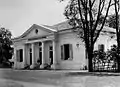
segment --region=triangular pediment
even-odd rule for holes
[[[40,37],[51,34],[58,31],[54,30],[56,29],[52,29],[47,27],[43,25],[39,25],[33,24],[30,28],[19,37],[19,39],[22,38],[27,38],[38,37],[39,36]]]

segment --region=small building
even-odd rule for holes
[[[52,69],[75,69],[77,70],[84,69],[86,65],[87,67],[87,60],[85,56],[85,48],[84,43],[78,36],[76,32],[73,32],[72,28],[67,22],[63,22],[53,26],[39,25],[34,24],[25,32],[20,36],[16,38],[13,39],[14,45],[14,68],[19,69],[24,68],[27,66],[28,66],[32,69],[36,67],[43,68],[47,67],[48,66]],[[111,44],[116,43],[115,39],[110,39],[111,36],[109,35],[114,34],[113,30],[111,31],[110,29],[108,30],[109,27],[104,27],[103,31],[100,36],[95,45],[95,49],[98,49],[98,45],[103,44],[106,51],[110,46]]]

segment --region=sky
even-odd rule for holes
[[[64,9],[67,4],[67,1],[63,2],[59,2],[58,0],[0,0],[0,27],[4,27],[8,29],[12,32],[13,37],[15,37],[19,36],[32,26],[33,24],[37,24],[40,25],[38,24],[53,25],[59,23],[65,20],[65,16],[63,15]]]

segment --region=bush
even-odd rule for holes
[[[109,70],[107,69],[113,70],[119,68],[116,66],[118,66],[117,62],[117,58],[119,58],[118,47],[116,45],[112,45],[110,50],[106,51],[107,52],[101,51],[96,51],[98,50],[94,51],[94,56],[92,62],[93,60],[93,65],[95,70]]]

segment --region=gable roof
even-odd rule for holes
[[[45,30],[49,32],[57,32],[57,30],[51,28],[43,25],[37,25],[37,24],[34,24],[26,31],[22,35],[15,38],[14,39],[22,38],[25,37],[29,32],[32,31],[34,28],[40,28],[41,29],[43,28]],[[41,28],[41,27],[43,27]]]

